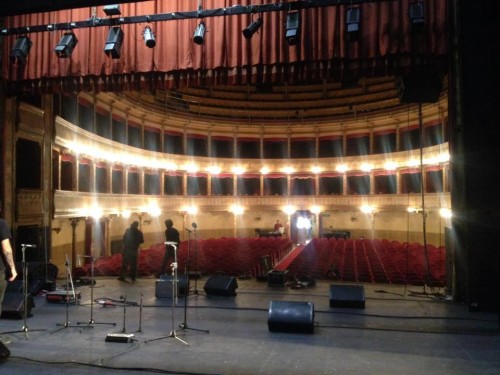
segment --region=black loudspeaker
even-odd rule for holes
[[[285,286],[285,281],[286,275],[288,272],[288,270],[283,271],[279,271],[273,270],[268,273],[268,286],[277,287],[281,287]]]
[[[1,318],[12,319],[24,319],[24,297],[22,293],[5,293],[4,299],[2,305],[2,311]],[[34,306],[34,301],[32,295],[27,295],[27,302],[26,317],[31,317],[32,315],[31,310]]]
[[[238,289],[237,281],[235,277],[223,275],[215,275],[209,277],[204,287],[204,289],[207,295],[232,296],[236,295],[235,289]]]
[[[6,361],[10,355],[10,352],[8,348],[0,341],[0,363],[2,363]]]
[[[8,282],[7,284],[6,293],[23,293],[23,281],[21,280],[15,280],[11,282]]]
[[[269,308],[268,327],[269,331],[274,332],[285,332],[308,333],[314,333],[314,304],[310,302],[278,301],[271,301]]]
[[[330,285],[330,307],[337,307],[358,308],[365,309],[365,300],[364,287],[361,285]]]
[[[155,294],[156,298],[172,298],[173,290],[172,282],[173,278],[171,275],[162,275],[159,280],[156,281],[155,290]],[[177,292],[179,297],[186,295],[189,288],[188,283],[187,277],[184,275],[178,276],[177,287]]]
[[[414,72],[398,77],[396,84],[397,85],[398,95],[401,103],[433,103],[438,102],[441,91],[441,80],[438,72],[431,69],[422,69],[424,70]]]

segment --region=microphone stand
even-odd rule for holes
[[[195,250],[194,255],[195,259],[194,264],[195,269],[194,272],[198,273],[197,264],[198,247],[197,238],[197,226],[193,224],[194,238],[194,242]],[[196,295],[198,295],[197,282],[198,276],[197,274],[195,278],[194,293]]]
[[[177,301],[177,243],[168,241],[164,245],[171,245],[174,249],[174,261],[171,265],[172,271],[172,300],[171,323],[172,328],[169,335],[145,341],[145,343],[152,342],[150,341],[155,341],[167,338],[174,338],[178,340],[185,345],[190,346],[187,342],[178,337],[175,330],[174,317],[175,305]]]
[[[91,328],[96,324],[111,325],[116,326],[116,323],[108,323],[96,322],[93,318],[94,295],[94,263],[95,259],[93,255],[86,255],[83,257],[90,258],[91,262],[91,286],[90,284],[91,292],[90,317],[89,321],[88,321],[86,326],[81,328]],[[84,322],[77,322],[77,325],[84,324]]]
[[[66,260],[65,264],[66,268],[66,301],[65,299],[66,305],[66,319],[64,324],[57,324],[57,325],[62,327],[60,328],[55,330],[50,333],[51,334],[56,333],[66,328],[78,328],[78,326],[74,326],[70,325],[69,318],[69,285],[71,285],[72,293],[74,300],[76,306],[77,302],[77,299],[75,293],[73,281],[70,269],[70,264],[68,259],[68,255],[66,253]]]
[[[190,281],[189,274],[190,257],[191,237],[191,230],[187,229],[188,233],[187,258],[185,269],[186,282],[187,284],[185,297],[184,302],[184,321],[178,325],[183,330],[188,330],[186,329],[197,331],[209,333],[209,330],[200,329],[194,328],[189,327],[187,323],[187,302],[189,295],[190,288],[189,287],[189,279]]]
[[[23,283],[23,328],[19,331],[3,332],[6,333],[14,333],[21,332],[25,334],[26,339],[29,339],[28,334],[27,316],[28,312],[28,264],[26,261],[26,248],[29,247],[33,248],[37,245],[29,244],[21,244],[22,255]],[[34,331],[46,331],[46,329],[35,329]]]

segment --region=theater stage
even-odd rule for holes
[[[481,312],[470,312],[467,306],[452,303],[442,296],[442,290],[434,290],[441,295],[433,295],[422,287],[409,287],[366,283],[361,289],[364,293],[365,308],[332,307],[331,281],[317,281],[316,285],[295,289],[285,286],[271,287],[265,282],[253,280],[238,280],[237,296],[206,295],[204,289],[208,279],[191,280],[186,310],[182,296],[172,308],[172,298],[156,298],[156,278],[141,278],[133,284],[120,282],[114,278],[98,277],[93,292],[94,306],[90,305],[92,289],[87,285],[76,287],[81,296],[79,305],[49,302],[43,294],[34,298],[35,306],[25,328],[23,319],[0,319],[0,331],[13,340],[7,347],[11,353],[0,366],[1,374],[124,374],[155,373],[186,374],[399,374],[500,374],[500,341],[498,315]],[[313,333],[292,332],[293,325],[286,325],[290,315],[297,315],[299,322],[308,325],[309,321],[300,321],[313,310]],[[284,332],[270,332],[268,319],[285,323]],[[288,312],[280,310],[269,311],[271,302],[278,306],[280,301],[289,301]],[[132,335],[130,343],[123,333]],[[58,285],[63,286],[65,280],[58,280]],[[112,339],[126,342],[108,342]],[[184,323],[188,329],[180,327]]]

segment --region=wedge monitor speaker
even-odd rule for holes
[[[365,309],[365,298],[364,287],[361,285],[346,285],[334,284],[330,286],[330,291],[329,295],[330,301],[330,307],[339,307],[354,308]]]
[[[268,325],[269,331],[274,332],[307,333],[314,333],[314,304],[311,302],[287,301],[271,301],[269,306]]]
[[[236,278],[231,276],[221,275],[215,275],[209,277],[204,287],[204,289],[207,295],[230,296],[236,296],[236,291],[235,291],[238,287]]]

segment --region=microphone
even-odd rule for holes
[[[193,231],[187,228],[185,228],[185,230],[191,233]]]
[[[193,228],[196,229],[197,229],[197,224],[193,222],[192,225]]]
[[[32,244],[22,244],[21,246],[25,247],[36,248],[36,245]]]

